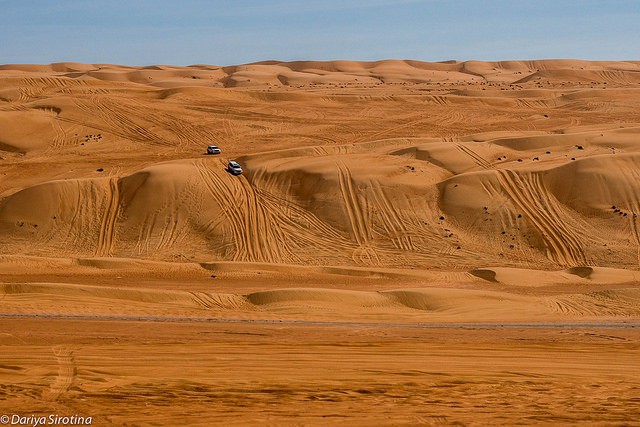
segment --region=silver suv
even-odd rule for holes
[[[211,155],[216,154],[221,154],[221,151],[217,146],[211,145],[207,147],[207,154]]]
[[[239,175],[243,173],[243,171],[240,165],[235,161],[229,161],[227,169],[231,174],[235,175]]]

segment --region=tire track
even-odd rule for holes
[[[336,250],[342,250],[346,249],[353,250],[353,243],[349,242],[342,234],[310,212],[292,202],[267,192],[257,191],[257,193],[269,210],[276,213],[278,222],[282,228],[286,230],[289,235],[293,237],[298,247],[311,246],[314,250],[327,251],[332,254]]]
[[[58,366],[58,374],[55,379],[49,390],[43,393],[42,398],[47,401],[55,401],[59,399],[61,395],[67,392],[72,386],[76,376],[76,367],[72,349],[60,346],[52,347]]]
[[[250,238],[258,252],[262,260],[269,262],[293,261],[298,259],[289,248],[287,236],[280,225],[276,212],[280,211],[281,207],[277,206],[271,206],[272,209],[267,209],[263,200],[254,190],[250,182],[243,176],[238,176],[242,191],[242,198],[245,202],[246,212],[249,216],[244,215],[245,223],[249,228],[250,232]]]
[[[305,253],[309,253],[308,261],[317,256],[336,258],[341,253],[351,253],[355,249],[353,242],[346,239],[344,235],[309,212],[291,201],[256,187],[256,179],[251,182],[244,176],[232,177],[225,172],[218,172],[208,167],[206,160],[196,162],[197,169],[208,192],[221,209],[226,221],[217,222],[228,235],[224,240],[231,241],[231,245],[225,245],[228,257],[237,261],[252,261],[282,263],[299,263],[304,262]],[[221,162],[219,170],[224,170]]]
[[[185,241],[189,235],[188,219],[190,214],[185,212],[185,206],[187,211],[191,212],[193,207],[190,205],[190,201],[202,199],[194,190],[196,186],[192,183],[189,183],[178,192],[174,193],[165,199],[160,207],[157,208],[154,213],[146,218],[144,226],[148,229],[147,234],[147,239],[152,239],[156,250],[161,250],[174,247],[177,244]]]
[[[252,305],[243,297],[232,294],[222,294],[216,293],[214,294],[202,292],[189,292],[196,305],[205,309],[240,309],[238,308],[247,309],[251,309]]]
[[[378,212],[382,218],[382,225],[386,232],[396,248],[405,251],[416,251],[408,231],[404,222],[397,210],[389,200],[379,182],[372,179],[370,183],[372,198],[378,208],[375,212]]]
[[[440,105],[444,106],[449,105],[449,101],[447,97],[442,95],[432,95],[425,97],[425,102],[431,104]]]
[[[167,145],[172,146],[173,144],[168,143],[154,133],[147,129],[151,127],[148,123],[142,124],[138,123],[134,119],[140,112],[139,110],[127,108],[123,105],[119,105],[111,101],[102,100],[96,104],[100,114],[105,119],[115,123],[117,128],[122,129],[129,139],[149,143],[160,145]]]
[[[86,218],[91,217],[87,214],[89,202],[92,200],[89,193],[86,191],[85,187],[80,185],[76,180],[75,182],[75,194],[73,206],[77,207],[73,211],[73,215],[68,223],[69,227],[65,240],[65,244],[75,247],[81,246],[80,234],[75,231],[78,229],[84,230],[89,225],[84,223]]]
[[[350,222],[353,235],[357,243],[361,246],[367,243],[371,238],[367,222],[364,216],[363,210],[359,203],[358,196],[353,187],[353,180],[349,170],[343,162],[339,160],[338,167],[338,174],[340,190],[343,198],[348,217]]]
[[[614,294],[608,297],[607,290],[603,292],[594,292],[586,294],[578,294],[560,295],[556,297],[549,297],[547,301],[554,311],[567,315],[590,316],[609,316],[614,317],[618,316],[627,317],[637,315],[639,311],[637,303],[637,299],[621,297]]]
[[[276,218],[269,212],[256,194],[251,185],[244,176],[233,177],[232,179],[224,179],[208,167],[205,160],[195,163],[198,171],[209,193],[220,207],[227,218],[235,248],[233,256],[233,261],[285,262],[295,260],[295,255],[289,250],[287,238]],[[223,169],[222,162],[219,169]]]
[[[361,206],[358,194],[354,188],[354,181],[348,168],[340,159],[337,163],[339,185],[344,204],[351,227],[352,234],[358,246],[353,252],[352,259],[357,263],[368,265],[381,265],[380,259],[374,248],[370,245],[371,237],[371,222],[365,213],[365,209]]]
[[[150,122],[144,123],[138,123],[134,118],[140,115],[142,109],[128,108],[104,97],[95,95],[89,98],[90,104],[84,101],[78,99],[74,99],[75,104],[90,117],[95,117],[102,121],[102,124],[78,123],[107,131],[112,134],[128,140],[149,144],[173,147],[175,144],[168,142],[148,129],[152,127]]]
[[[72,88],[78,87],[86,85],[85,81],[62,77],[30,77],[19,80],[19,94],[19,101],[26,102],[43,97],[47,92],[57,94],[71,94]]]
[[[235,249],[233,256],[233,260],[241,260],[251,258],[251,254],[247,244],[248,238],[244,227],[242,218],[239,214],[236,207],[232,204],[234,200],[232,196],[233,192],[224,181],[219,178],[216,173],[210,170],[204,160],[196,163],[196,167],[209,193],[222,210],[224,215],[227,219],[232,233],[232,239]]]
[[[167,143],[174,146],[175,153],[193,149],[189,145],[208,145],[212,143],[219,143],[219,139],[202,124],[201,121],[193,122],[187,119],[188,114],[177,115],[171,111],[161,110],[156,108],[145,115],[144,119],[152,126],[162,130],[170,135]],[[123,110],[131,112],[132,115],[138,110],[149,110],[148,104],[132,98],[129,103],[121,106]]]
[[[54,117],[51,122],[52,123],[52,127],[55,133],[54,139],[50,148],[56,149],[64,147],[66,138],[66,133],[60,124],[58,119]]]
[[[473,161],[484,169],[488,169],[493,166],[481,156],[474,151],[468,147],[460,143],[456,143],[456,147],[461,151],[466,154],[473,159]]]
[[[110,178],[106,198],[105,209],[104,207],[100,228],[96,253],[97,256],[111,256],[113,253],[115,241],[116,224],[120,211],[120,207],[118,179],[116,178]]]
[[[174,210],[170,215],[165,218],[159,238],[159,240],[156,249],[160,250],[164,248],[169,247],[177,240],[176,236],[178,228],[178,224],[177,213],[174,208]]]
[[[624,201],[626,209],[630,211],[630,215],[628,215],[629,224],[633,240],[637,247],[637,262],[640,266],[640,232],[637,221],[637,216],[640,215],[640,201],[637,193],[633,190],[637,188],[637,183],[640,182],[640,174],[635,167],[630,167],[626,164],[620,168],[622,173],[620,175],[625,182],[624,185],[620,186],[619,190],[623,192]]]
[[[541,181],[539,174],[533,174],[526,179],[509,170],[497,170],[498,180],[506,194],[523,213],[529,221],[541,234],[547,247],[547,257],[562,265],[587,265],[587,260],[583,248],[584,247],[579,238],[562,220],[557,201],[553,200]]]
[[[362,136],[356,138],[349,143],[355,143],[362,142],[366,140],[370,140],[379,139],[379,137],[384,135],[404,129],[412,127],[429,120],[425,118],[419,118],[421,119],[412,120],[400,125],[393,126],[371,134],[364,134],[361,132],[359,132]]]
[[[138,255],[141,255],[150,251],[150,246],[151,238],[153,230],[153,224],[155,224],[156,218],[158,214],[158,211],[146,215],[142,224],[140,227],[136,243],[133,250],[136,250]]]
[[[535,109],[548,108],[553,105],[553,102],[549,102],[548,100],[542,99],[533,99],[519,98],[515,100],[518,107],[529,109]]]

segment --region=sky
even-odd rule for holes
[[[504,60],[560,58],[602,60],[640,60],[640,0],[235,0],[0,0],[0,64],[70,62],[146,65],[158,64],[187,65],[197,64],[232,65],[268,60],[352,60],[411,59],[427,61],[461,60]]]

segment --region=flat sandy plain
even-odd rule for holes
[[[640,425],[640,62],[538,61],[424,63],[415,61],[261,63],[229,67],[203,65],[132,67],[102,64],[3,65],[0,74],[0,414],[92,416],[94,425],[247,425]],[[232,177],[224,168],[231,158],[243,165],[245,174]],[[204,149],[214,143],[223,154],[207,157]]]

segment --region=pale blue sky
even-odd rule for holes
[[[67,61],[137,65],[164,64],[186,65],[193,64],[231,65],[270,59],[284,61],[349,59],[354,60],[413,59],[426,61],[567,58],[612,60],[640,60],[640,0],[329,0],[319,1],[297,0],[105,0],[97,2],[89,0],[0,0],[0,63],[45,63]]]

